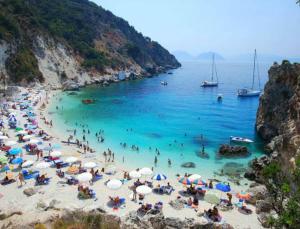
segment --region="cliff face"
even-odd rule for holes
[[[0,0],[0,72],[6,75],[7,80],[12,83],[27,83],[36,81],[43,82],[58,83],[66,78],[87,81],[92,77],[97,77],[105,75],[113,75],[121,71],[127,71],[135,75],[142,76],[159,73],[171,68],[176,68],[181,65],[169,52],[157,43],[139,33],[124,20],[116,16],[93,3],[87,0]]]
[[[267,147],[273,158],[275,158],[281,163],[283,170],[288,171],[295,166],[295,156],[300,155],[300,84],[300,64],[291,64],[287,61],[283,61],[282,65],[274,64],[269,71],[269,80],[265,86],[264,93],[261,97],[257,115],[256,128],[260,136],[269,143]]]

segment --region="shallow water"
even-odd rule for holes
[[[77,137],[82,139],[82,131],[78,124],[87,124],[91,134],[85,136],[100,154],[99,148],[111,148],[115,152],[117,160],[121,162],[124,156],[125,162],[130,168],[146,166],[154,166],[155,148],[160,150],[156,171],[168,173],[182,173],[186,171],[211,176],[227,162],[236,162],[245,165],[253,158],[262,154],[262,142],[256,135],[254,127],[259,98],[249,98],[243,99],[237,98],[236,93],[237,88],[251,85],[252,63],[229,63],[225,62],[217,63],[220,84],[218,88],[200,88],[201,81],[210,78],[210,63],[190,63],[183,63],[183,67],[174,71],[172,75],[162,74],[157,77],[115,84],[105,87],[92,86],[81,90],[77,95],[68,95],[67,91],[60,94],[61,101],[55,99],[48,111],[55,112],[52,116],[55,126],[63,130],[77,128]],[[254,139],[255,143],[249,146],[252,155],[246,158],[226,159],[220,159],[216,157],[216,152],[220,144],[229,143],[230,135],[246,137]],[[271,64],[260,64],[261,86],[266,82],[268,69]],[[104,136],[105,140],[103,144],[98,143],[95,135],[100,129],[104,129]],[[209,159],[203,159],[197,156],[197,152],[201,151],[203,144],[206,151],[209,155]],[[183,162],[196,162],[196,168],[188,169],[180,167]],[[120,142],[126,142],[128,146],[135,145],[139,146],[139,152],[130,150],[130,147],[124,148],[120,146]],[[96,100],[95,104],[85,105],[80,101],[87,98]],[[222,102],[217,102],[217,93],[222,93],[224,97]],[[163,80],[167,81],[169,86],[163,86],[159,83]],[[172,165],[168,166],[168,159],[171,160]],[[57,112],[55,106],[60,106]]]

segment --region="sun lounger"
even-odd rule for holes
[[[39,175],[39,171],[32,171],[30,172],[26,170],[23,170],[22,173],[23,175],[25,180],[31,179],[34,178],[34,179]]]

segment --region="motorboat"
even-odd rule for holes
[[[231,136],[230,139],[231,142],[242,143],[247,143],[247,144],[255,142],[252,140],[247,138],[239,137]]]
[[[211,78],[210,80],[206,80],[202,82],[201,87],[217,87],[218,85],[218,78],[216,66],[215,61],[215,55],[213,52],[212,59],[212,69]],[[216,78],[216,80],[213,79]]]
[[[252,80],[252,84],[251,88],[246,88],[238,89],[237,94],[240,97],[255,97],[260,96],[261,92],[260,87],[260,79],[258,70],[257,61],[257,53],[255,48],[254,55],[254,62],[253,69]],[[257,71],[258,82],[259,84],[259,90],[256,89],[255,91],[254,87],[255,81],[255,75]]]
[[[166,86],[169,84],[165,81],[161,81],[161,85]]]

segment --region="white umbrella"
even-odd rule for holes
[[[91,180],[93,179],[91,178],[93,178],[91,173],[85,172],[86,173],[79,174],[77,177],[78,181],[81,182],[87,182]]]
[[[135,170],[134,170],[130,172],[129,171],[129,176],[132,178],[140,178],[141,177],[141,173]]]
[[[194,174],[188,177],[190,181],[192,181],[193,183],[194,180],[201,179],[201,175],[197,174]]]
[[[97,166],[95,162],[88,162],[84,164],[84,168],[95,168]]]
[[[22,138],[25,140],[27,140],[33,137],[32,135],[26,135]]]
[[[46,162],[42,162],[36,165],[37,170],[38,169],[45,169],[50,167],[50,164]]]
[[[68,157],[66,160],[67,163],[73,163],[79,160],[77,159],[79,158],[73,157]]]
[[[0,136],[0,140],[7,140],[9,138],[6,136]]]
[[[22,135],[29,134],[26,132],[28,131],[22,130],[18,132],[17,131],[17,135]]]
[[[114,179],[110,180],[107,184],[107,186],[109,189],[116,190],[120,188],[121,188],[122,184],[122,183],[121,181],[116,179]]]
[[[5,145],[8,146],[12,146],[17,144],[17,142],[15,141],[9,141],[5,142]]]
[[[143,168],[139,171],[141,175],[148,176],[152,175],[153,173],[153,171],[149,168],[145,167]]]
[[[59,151],[54,151],[50,153],[50,156],[55,157],[59,157],[63,154]]]
[[[27,143],[30,144],[36,144],[40,142],[40,141],[36,139],[32,139]]]
[[[151,193],[152,191],[153,190],[149,187],[145,185],[140,185],[142,186],[138,186],[136,189],[136,192],[139,194],[146,195]]]
[[[33,165],[34,162],[30,160],[25,161],[22,165],[22,168],[31,167],[29,166]]]

